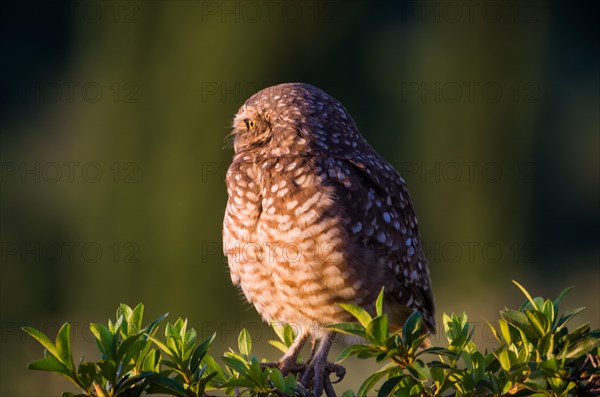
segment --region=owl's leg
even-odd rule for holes
[[[301,383],[308,390],[312,379],[313,387],[314,397],[320,397],[325,390],[327,397],[335,396],[335,394],[329,376],[333,371],[339,379],[334,383],[336,383],[342,380],[345,374],[345,369],[341,366],[327,362],[327,357],[337,333],[327,330],[319,345],[317,350],[301,378]]]
[[[317,338],[314,336],[312,336],[311,339],[311,350],[309,358],[305,361],[309,364],[312,360],[315,354],[317,345]]]
[[[278,363],[278,367],[282,372],[285,375],[297,368],[297,360],[298,356],[304,345],[309,337],[309,333],[302,330],[301,332],[285,354]]]

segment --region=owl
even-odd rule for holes
[[[226,175],[228,198],[223,227],[223,245],[233,283],[239,287],[265,321],[292,325],[298,332],[297,339],[278,364],[285,373],[294,366],[299,352],[309,337],[318,344],[302,376],[303,383],[313,384],[315,396],[329,390],[328,378],[333,366],[327,362],[327,356],[336,334],[326,329],[328,325],[354,320],[339,304],[348,303],[362,306],[373,313],[378,292],[384,287],[384,305],[392,326],[399,328],[413,311],[421,311],[426,328],[435,332],[434,307],[427,259],[424,254],[414,209],[405,182],[395,169],[374,150],[360,134],[355,122],[341,103],[323,91],[309,84],[287,83],[265,88],[247,99],[234,117],[231,137],[235,155]]]

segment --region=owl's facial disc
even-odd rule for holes
[[[232,135],[234,139],[233,143],[235,152],[249,148],[259,146],[269,142],[271,135],[271,125],[266,117],[254,109],[244,106],[234,118]]]

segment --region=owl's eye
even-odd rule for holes
[[[255,127],[255,123],[254,120],[248,119],[244,119],[243,122],[245,123],[247,130],[250,130],[254,128]]]

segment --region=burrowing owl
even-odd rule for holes
[[[315,86],[291,82],[261,90],[246,101],[234,118],[232,135],[235,154],[226,177],[229,198],[225,214],[223,232],[224,247],[233,283],[239,286],[266,322],[292,323],[300,332],[297,341],[280,363],[285,371],[295,362],[297,354],[309,336],[323,339],[309,366],[315,377],[315,393],[320,396],[327,355],[335,334],[323,330],[326,325],[353,320],[338,303],[353,303],[371,310],[381,288],[385,287],[386,309],[394,326],[399,327],[413,310],[420,311],[429,330],[435,331],[434,310],[427,259],[424,254],[412,203],[404,181],[391,165],[375,152],[361,135],[355,123],[342,104]]]

